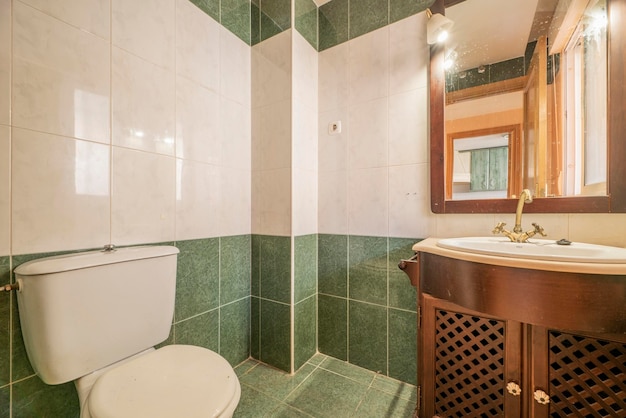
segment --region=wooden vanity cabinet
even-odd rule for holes
[[[532,270],[495,266],[450,258],[428,253],[417,253],[418,277],[412,278],[413,284],[418,286],[418,417],[626,417],[626,276],[609,276]]]

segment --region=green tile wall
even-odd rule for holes
[[[280,369],[291,373],[291,237],[260,235],[253,235],[251,239],[252,246],[251,291],[252,298],[251,305],[251,356]]]
[[[298,236],[294,238],[294,286],[295,294],[294,299],[296,304],[297,303],[316,294],[317,290],[317,235],[308,235],[304,236]]]
[[[349,16],[349,31],[350,39],[352,39],[387,25],[389,22],[388,0],[360,0],[358,1],[350,1]]]
[[[350,236],[348,248],[349,255],[348,262],[349,268],[348,272],[349,296],[352,299],[385,305],[387,304],[387,273],[388,269],[387,260],[387,237],[372,237]]]
[[[423,11],[432,4],[434,0],[417,0],[413,1],[399,0],[333,0],[319,7],[318,12],[319,16],[318,27],[318,50],[321,51],[362,35]]]
[[[176,244],[180,251],[178,258],[177,275],[175,321],[179,321],[206,312],[219,306],[219,259],[219,238],[183,241]]]
[[[317,322],[316,316],[317,308],[316,297],[313,295],[295,304],[294,311],[294,369],[298,370],[317,352],[317,334],[316,336]]]
[[[346,361],[348,360],[348,316],[347,299],[343,298],[326,295],[319,293],[318,298],[318,350],[323,353],[336,358]]]
[[[413,256],[412,246],[418,239],[320,234],[318,238],[319,267],[318,286],[318,350],[323,353],[384,374],[403,381],[416,384],[416,292],[407,277],[397,266],[399,260]]]
[[[219,309],[214,310],[197,315],[180,322],[175,323],[174,328],[174,343],[193,345],[203,347],[219,353]]]
[[[52,386],[47,385],[38,378],[34,377],[17,382],[12,385],[13,389],[13,400],[12,405],[14,418],[51,417],[78,418],[80,414],[79,400],[73,383],[71,382],[60,385]]]
[[[250,286],[252,237],[248,235],[163,243],[167,245],[176,245],[180,250],[178,261],[177,282],[176,314],[170,337],[162,345],[177,343],[192,344],[209,348],[221,354],[234,366],[246,360],[250,354]],[[78,399],[73,383],[52,386],[44,384],[35,374],[28,360],[22,338],[15,295],[1,293],[0,298],[0,356],[3,360],[0,364],[0,418],[9,418],[9,408],[5,406],[12,405],[12,418],[31,417],[79,417]],[[45,253],[0,257],[0,284],[11,282],[10,266],[15,267],[29,260],[60,254],[56,253]],[[12,323],[12,348],[9,339],[10,325]]]
[[[3,386],[5,387],[0,386],[0,405],[4,405],[0,410],[0,418],[9,418],[10,407],[8,407],[10,404],[10,386]],[[8,358],[7,356],[2,358]]]
[[[292,26],[318,51],[324,50],[423,11],[431,5],[434,0],[331,0],[318,8],[313,0],[294,0],[295,21]],[[194,4],[249,45],[255,45],[292,27],[291,16],[292,0],[189,0]]]
[[[527,63],[524,56],[501,62],[485,65],[479,71],[478,67],[456,73],[450,72],[446,72],[446,91],[451,92],[514,78],[524,76]]]
[[[318,51],[318,38],[317,34],[318,26],[318,10],[316,4],[311,0],[295,0],[295,29]]]
[[[263,236],[260,239],[259,279],[259,294],[262,298],[289,304],[291,301],[291,237]]]
[[[313,234],[302,236],[288,237],[252,235],[251,334],[251,356],[285,371],[291,371],[292,365],[296,370],[302,366],[316,353],[317,347],[317,259],[318,236]],[[293,323],[293,360],[291,347],[292,319]],[[292,257],[292,239],[293,241],[293,285],[291,269]],[[294,291],[293,298],[291,292],[292,286]]]
[[[319,34],[319,50],[321,51],[350,40],[348,29],[349,15],[349,0],[333,0],[319,7]]]
[[[291,372],[291,308],[289,304],[285,304],[263,299],[260,300],[259,360],[287,372]]]

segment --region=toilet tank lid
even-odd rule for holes
[[[56,273],[130,261],[144,259],[161,257],[178,254],[180,250],[173,246],[164,246],[149,246],[127,247],[117,249],[113,251],[94,251],[74,253],[43,258],[30,261],[20,265],[15,270],[15,274],[22,276],[29,276]]]

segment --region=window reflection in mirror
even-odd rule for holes
[[[445,133],[446,199],[458,200],[515,197],[523,187],[530,189],[535,197],[597,195],[606,195],[607,156],[607,62],[606,9],[605,0],[521,0],[526,11],[520,11],[500,0],[468,0],[446,9],[446,14],[456,22],[446,53],[447,60],[454,60],[446,71]],[[498,47],[489,39],[492,51],[484,51],[476,40],[482,36],[475,32],[488,25],[475,16],[498,9],[509,15],[515,10],[514,17],[521,27],[502,29],[500,38],[509,39],[508,44]],[[502,156],[495,158],[496,152],[460,151],[463,147],[469,149],[491,149],[486,145],[472,146],[460,145],[479,142],[486,135],[504,133],[511,131],[506,149],[506,167]],[[506,182],[494,176],[494,171],[507,173]],[[501,29],[507,22],[497,22]],[[492,38],[499,38],[491,31]]]

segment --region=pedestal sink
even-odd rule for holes
[[[438,240],[436,245],[443,248],[465,252],[495,256],[576,263],[590,263],[621,264],[626,263],[626,248],[607,246],[576,242],[558,241],[543,239],[532,239],[525,243],[515,243],[506,238],[498,237],[463,237],[461,238],[447,238]]]

